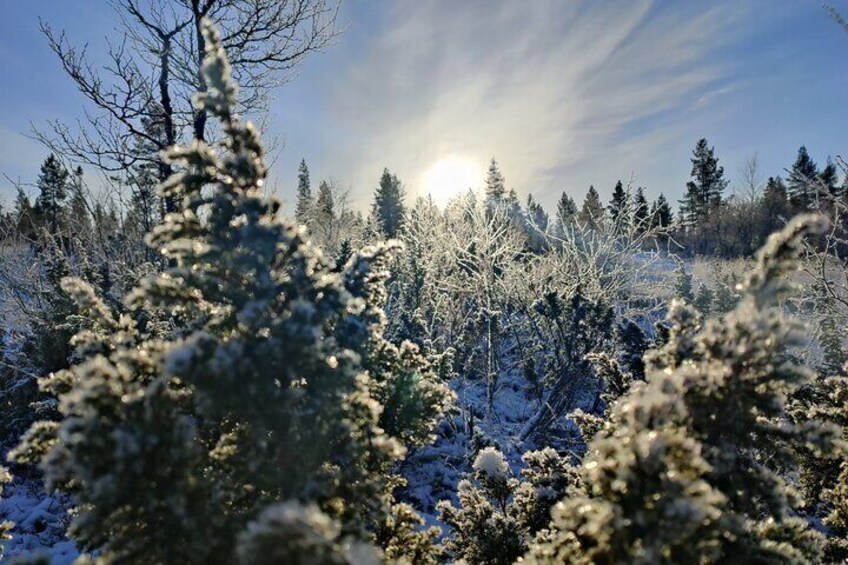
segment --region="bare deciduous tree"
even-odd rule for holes
[[[55,152],[75,161],[95,166],[104,171],[123,173],[138,165],[156,166],[159,180],[167,179],[172,169],[159,158],[159,152],[190,136],[203,141],[210,136],[206,123],[206,111],[193,109],[191,97],[206,88],[198,71],[204,50],[201,21],[206,18],[216,23],[221,31],[224,46],[230,54],[233,74],[240,84],[239,112],[260,115],[267,109],[273,88],[288,80],[307,56],[332,44],[340,32],[337,23],[339,3],[333,0],[111,0],[119,25],[119,38],[107,41],[104,59],[94,62],[85,45],[79,46],[71,42],[64,33],[42,21],[41,28],[64,70],[88,102],[84,116],[73,125],[54,120],[44,129],[35,129],[35,137]]]

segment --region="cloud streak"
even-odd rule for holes
[[[680,129],[664,124],[662,118],[706,103],[728,89],[720,82],[728,69],[708,61],[709,51],[727,40],[739,15],[724,4],[672,7],[645,0],[630,2],[479,2],[457,3],[446,1],[393,3],[378,24],[377,36],[361,59],[337,80],[331,100],[334,120],[351,139],[368,141],[348,148],[347,163],[339,163],[355,186],[369,186],[384,164],[397,171],[414,194],[426,169],[440,157],[458,153],[484,164],[495,154],[512,185],[524,193],[531,191],[550,203],[567,185],[579,196],[589,184],[625,176],[659,145],[675,143]],[[600,155],[607,164],[615,163],[616,171],[601,171]]]

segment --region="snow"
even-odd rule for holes
[[[473,379],[460,375],[449,383],[457,396],[456,411],[445,418],[438,427],[436,442],[412,451],[400,468],[400,472],[407,481],[407,485],[400,493],[400,498],[415,507],[429,526],[445,527],[438,519],[436,504],[441,500],[448,500],[458,506],[457,492],[461,481],[472,474],[477,455],[491,448],[500,452],[505,466],[494,466],[510,476],[519,476],[523,465],[521,457],[525,452],[541,447],[528,440],[521,440],[522,431],[539,410],[539,402],[532,387],[514,361],[517,354],[508,338],[501,343],[501,357],[510,368],[501,372],[493,399],[492,410],[487,410],[486,379]],[[550,431],[549,443],[558,442],[558,451],[566,451],[575,447],[570,443],[579,437],[575,426],[563,418],[559,423],[560,429]],[[587,410],[591,400],[591,387],[587,387],[584,396],[577,398],[574,408],[581,407]]]
[[[486,447],[479,452],[473,464],[474,470],[492,480],[503,480],[509,477],[509,467],[502,453],[498,450],[492,447]]]
[[[4,542],[4,561],[23,556],[42,555],[48,557],[50,565],[69,565],[79,556],[79,552],[72,541],[66,539],[64,533],[69,519],[66,512],[70,502],[63,497],[47,495],[40,486],[40,480],[17,477],[12,483],[4,486],[2,499],[0,499],[0,521],[7,520],[15,523],[11,540]]]

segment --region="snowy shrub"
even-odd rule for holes
[[[486,447],[479,452],[474,461],[472,467],[479,477],[486,482],[498,483],[505,482],[509,475],[509,467],[502,453],[493,447]]]
[[[410,511],[395,506],[391,491],[400,481],[390,473],[409,445],[425,442],[450,396],[413,345],[393,346],[382,341],[385,264],[392,247],[369,247],[350,259],[342,271],[304,240],[297,228],[279,219],[280,202],[262,195],[266,172],[262,148],[254,126],[240,123],[234,114],[236,91],[218,35],[206,24],[205,91],[197,96],[197,105],[219,119],[224,141],[213,147],[200,142],[167,153],[178,172],[160,187],[161,195],[181,204],[148,238],[170,263],[164,272],[148,277],[125,297],[123,307],[108,307],[86,283],[71,279],[62,284],[90,327],[74,337],[79,363],[42,380],[41,385],[58,396],[61,419],[56,423],[37,423],[13,455],[20,462],[40,462],[48,487],[70,493],[77,507],[68,533],[100,562],[255,562],[256,556],[284,562],[356,562],[380,525],[403,509],[403,523],[411,523]],[[383,400],[399,413],[387,414]]]
[[[424,521],[422,517],[409,505],[402,502],[393,506],[390,514],[386,515],[384,520],[375,527],[375,538],[377,543],[383,550],[384,562],[402,565],[435,565],[441,562],[442,554],[442,548],[436,544],[441,530],[435,526],[423,530]]]
[[[626,319],[619,324],[617,340],[621,346],[622,352],[622,362],[634,379],[640,380],[644,380],[645,374],[644,355],[650,345],[649,340],[645,333],[639,325],[632,320]]]
[[[804,236],[821,228],[819,219],[807,216],[795,219],[784,231],[771,237],[758,256],[758,265],[745,286],[742,298],[734,310],[703,325],[693,309],[677,304],[669,312],[673,323],[667,344],[647,357],[647,384],[638,383],[614,406],[611,419],[591,443],[580,468],[581,488],[556,506],[551,528],[539,535],[525,560],[542,563],[578,563],[817,562],[823,539],[797,515],[800,501],[781,474],[800,465],[796,447],[804,444],[822,454],[833,451],[836,428],[813,419],[794,425],[787,417],[786,398],[810,382],[810,374],[790,359],[786,351],[800,343],[800,327],[771,306],[789,290],[786,275],[798,266],[796,260]]]
[[[585,412],[579,409],[569,415],[578,427],[584,441],[588,443],[602,427],[609,414],[610,409],[615,401],[628,392],[634,379],[632,375],[623,371],[617,362],[604,353],[588,354],[587,359],[592,365],[603,389],[597,398],[596,405],[602,402],[603,408],[601,416]]]
[[[528,424],[522,432],[522,437],[526,438],[545,432],[557,419],[565,414],[573,407],[576,395],[588,386],[591,375],[591,367],[586,356],[610,345],[615,331],[615,319],[613,310],[603,301],[589,299],[579,287],[569,296],[563,296],[553,291],[547,292],[534,303],[531,315],[533,319],[531,340],[536,353],[542,360],[536,364],[540,372],[545,394],[538,413]]]
[[[848,555],[848,434],[848,377],[828,377],[819,379],[800,390],[789,401],[789,414],[792,421],[799,425],[816,420],[829,422],[842,428],[841,447],[837,452],[822,453],[813,446],[801,445],[796,446],[801,464],[799,474],[805,510],[823,520],[828,538],[824,547],[826,560],[833,563],[844,562]]]
[[[379,563],[379,551],[363,542],[342,537],[337,523],[313,505],[305,506],[295,502],[284,502],[272,505],[265,509],[255,521],[250,522],[239,536],[236,552],[239,562],[258,565],[271,564],[311,565],[318,563],[329,565],[370,565]]]
[[[441,518],[451,529],[445,544],[449,554],[470,564],[511,564],[526,551],[528,542],[538,532],[548,525],[551,508],[577,480],[577,475],[566,459],[550,448],[525,454],[522,458],[526,467],[522,470],[523,482],[513,477],[503,454],[495,448],[487,447],[479,452],[473,464],[473,478],[461,480],[458,487],[459,509],[444,500],[438,506]]]

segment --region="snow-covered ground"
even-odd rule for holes
[[[500,374],[491,411],[487,410],[486,382],[482,379],[472,380],[460,375],[450,383],[457,396],[457,413],[449,416],[440,424],[436,441],[432,444],[418,449],[409,455],[401,467],[401,472],[409,483],[401,494],[401,498],[413,505],[424,517],[428,526],[443,526],[438,520],[436,505],[440,500],[450,500],[454,505],[458,504],[456,496],[458,482],[472,470],[471,466],[478,450],[489,445],[496,447],[504,454],[513,476],[519,476],[522,465],[521,457],[525,452],[543,447],[535,445],[531,440],[521,440],[521,434],[527,424],[539,411],[539,404],[528,381],[517,368]],[[570,429],[558,430],[577,439],[576,428],[563,421]],[[589,401],[588,396],[577,400],[577,405],[585,408]],[[470,436],[473,427],[475,438]]]
[[[67,500],[60,497],[47,495],[38,480],[17,477],[12,483],[5,486],[2,499],[0,499],[0,521],[8,520],[14,522],[13,539],[4,543],[4,563],[18,556],[43,554],[47,556],[51,565],[62,565],[69,564],[80,554],[72,541],[66,539],[64,533],[68,519],[66,511]]]

